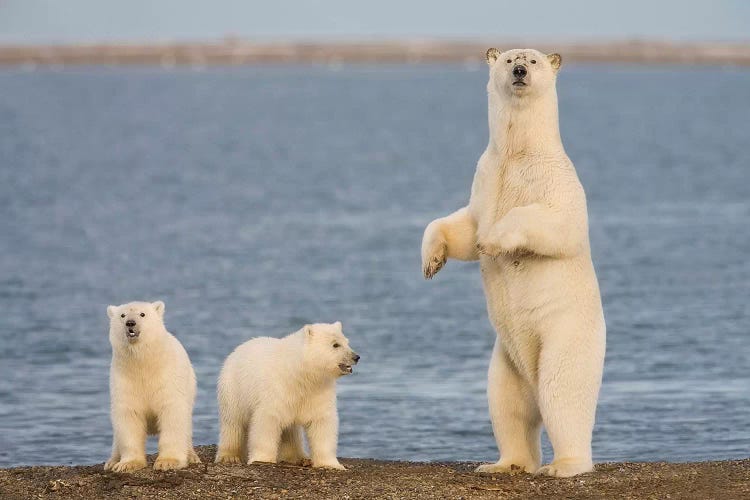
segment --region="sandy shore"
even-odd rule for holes
[[[315,42],[293,41],[260,42],[231,38],[213,42],[145,43],[112,43],[104,44],[0,46],[0,65],[44,66],[75,65],[159,65],[167,67],[178,65],[198,66],[215,65],[235,65],[273,63],[318,64],[364,63],[419,63],[456,62],[466,64],[483,64],[486,49],[491,46],[500,48],[533,47],[548,53],[560,52],[566,62],[618,62],[654,64],[721,65],[750,66],[750,42],[680,43],[648,40],[587,42],[543,42],[531,40],[476,40],[472,41],[444,40],[408,40],[341,42]]]
[[[362,459],[342,459],[348,471],[331,471],[283,465],[219,466],[212,463],[215,446],[205,446],[197,449],[204,462],[181,471],[156,472],[150,467],[132,474],[104,473],[101,464],[92,466],[35,466],[0,470],[0,498],[119,498],[128,497],[168,499],[207,498],[379,498],[406,499],[429,498],[616,498],[695,498],[750,499],[750,460],[692,463],[609,463],[597,465],[595,472],[570,479],[556,479],[525,474],[488,475],[472,473],[475,463],[419,463],[382,461]]]

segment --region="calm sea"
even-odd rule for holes
[[[194,415],[196,444],[215,443],[218,434],[214,384],[224,357],[238,344],[257,335],[283,336],[307,322],[341,320],[354,348],[363,356],[354,376],[340,380],[341,456],[420,460],[493,460],[497,456],[485,398],[485,377],[494,334],[488,322],[477,263],[451,263],[430,283],[420,275],[419,248],[424,225],[466,203],[475,164],[487,142],[485,69],[456,66],[278,67],[226,69],[86,68],[0,72],[0,465],[101,463],[109,454],[107,305],[134,300],[165,300],[167,326],[188,349],[199,379],[199,393]],[[593,252],[603,294],[608,330],[607,361],[593,445],[596,460],[699,460],[747,457],[750,453],[750,151],[750,70],[621,66],[569,66],[559,76],[562,135],[588,194]]]

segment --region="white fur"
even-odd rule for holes
[[[114,434],[111,458],[105,463],[105,470],[128,472],[146,467],[146,434],[159,434],[158,455],[153,468],[163,470],[184,468],[190,463],[200,462],[192,446],[192,414],[196,391],[196,379],[189,357],[180,342],[166,330],[163,322],[164,302],[135,302],[118,306],[109,306],[106,311],[110,319],[110,337],[113,353],[110,376],[111,416]],[[138,337],[128,337],[130,329],[138,333]],[[126,321],[135,321],[134,327],[127,327]]]
[[[519,49],[503,52],[488,50],[490,73],[488,86],[489,144],[478,162],[468,206],[427,225],[422,244],[423,272],[428,279],[438,272],[447,259],[479,260],[490,319],[498,334],[489,368],[488,395],[491,418],[501,457],[497,463],[479,466],[480,472],[505,472],[515,465],[527,471],[557,476],[571,476],[592,470],[591,438],[605,352],[605,326],[598,284],[590,254],[585,194],[574,169],[564,150],[559,134],[556,83],[559,55],[547,56],[535,50]],[[541,468],[540,431],[543,423],[554,448],[553,463]],[[515,87],[511,69],[518,63],[528,68],[527,87]]]
[[[302,429],[306,434],[314,467],[344,469],[337,459],[338,421],[335,384],[338,377],[351,372],[351,367],[360,357],[350,349],[348,341],[343,334],[341,322],[331,324],[312,324],[281,339],[262,337],[253,339],[241,345],[227,357],[218,380],[218,397],[221,431],[216,461],[221,463],[286,462],[300,464],[307,460],[302,441]]]

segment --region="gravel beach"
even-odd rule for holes
[[[348,471],[333,471],[283,465],[223,466],[213,464],[214,445],[196,448],[204,463],[180,471],[158,472],[150,468],[155,456],[149,456],[149,467],[132,474],[120,474],[103,471],[101,464],[89,466],[41,466],[0,469],[0,499],[41,498],[158,498],[162,500],[196,498],[379,498],[402,499],[435,498],[634,498],[707,498],[740,499],[750,498],[750,460],[690,463],[605,463],[597,465],[595,472],[568,479],[556,479],[525,474],[499,475],[482,475],[471,472],[477,464],[464,462],[430,463],[398,462],[361,459],[341,459]]]

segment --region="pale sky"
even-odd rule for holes
[[[253,39],[348,39],[443,37],[454,38],[504,38],[570,40],[641,38],[675,40],[711,40],[750,41],[750,0],[683,1],[675,0],[514,0],[472,0],[434,1],[386,0],[370,1],[348,0],[0,0],[0,43],[25,43],[125,41],[211,40],[233,35]]]

